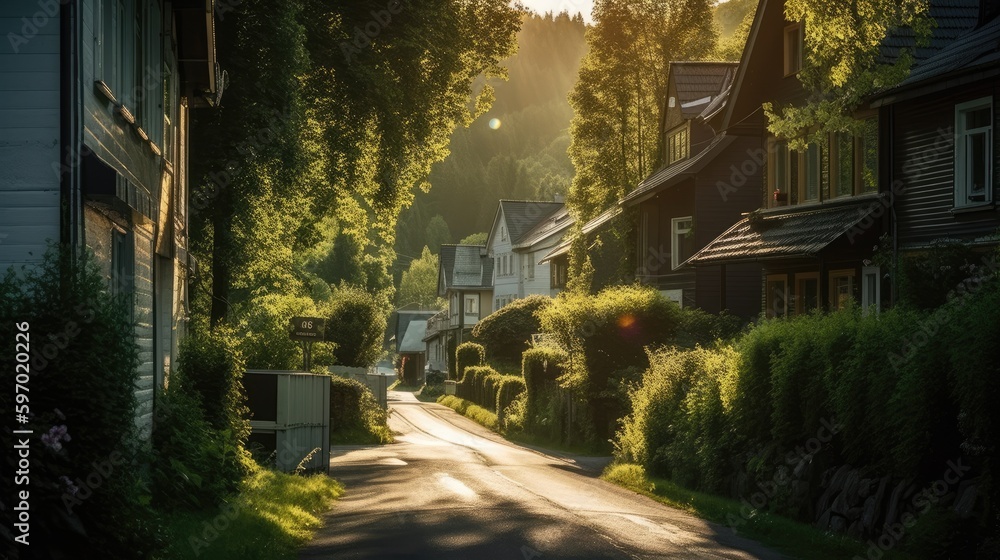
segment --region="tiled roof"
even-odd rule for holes
[[[408,325],[402,339],[399,344],[398,352],[403,353],[408,353],[425,352],[426,347],[422,339],[426,335],[427,319],[419,321],[411,321]]]
[[[512,245],[520,242],[522,237],[531,230],[540,222],[565,206],[563,202],[500,200],[500,207],[506,220],[509,235]]]
[[[492,287],[493,265],[493,260],[485,255],[485,247],[472,245],[453,245],[447,244],[441,246],[439,254],[439,265],[445,276],[445,282],[446,288],[458,287],[467,288],[483,287],[488,288]]]
[[[718,154],[722,149],[731,144],[735,137],[727,136],[723,133],[714,137],[709,145],[695,156],[681,162],[662,167],[649,176],[635,189],[624,197],[620,203],[627,205],[635,204],[645,199],[646,195],[658,190],[669,187],[698,172]]]
[[[561,209],[556,211],[540,222],[533,228],[524,234],[521,239],[514,246],[515,249],[527,248],[567,229],[574,221],[570,215],[568,207],[564,205]]]
[[[696,117],[713,101],[728,88],[734,76],[738,63],[726,62],[678,61],[670,63],[670,70],[677,94],[677,100],[684,118],[689,119]]]
[[[950,45],[956,38],[973,29],[978,22],[980,0],[930,0],[930,9],[929,14],[936,24],[928,45],[914,49],[915,43],[915,36],[911,28],[894,29],[883,42],[881,48],[881,58],[883,62],[891,62],[897,59],[902,49],[913,51],[916,64],[933,56]]]
[[[1000,18],[996,18],[979,28],[956,39],[933,56],[914,65],[909,77],[900,84],[903,87],[934,78],[939,76],[985,64],[997,62],[1000,43]]]
[[[784,210],[779,212],[767,211],[760,214],[745,217],[689,259],[686,264],[703,265],[727,262],[746,262],[785,258],[814,256],[867,217],[884,203],[879,197],[866,196],[853,200]]]

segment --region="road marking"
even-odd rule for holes
[[[474,499],[478,498],[478,494],[462,482],[444,473],[437,473],[438,481],[444,488],[466,499]]]

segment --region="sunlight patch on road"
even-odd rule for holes
[[[389,458],[385,458],[378,461],[378,464],[382,465],[395,466],[405,466],[409,463],[397,458],[391,457]]]
[[[696,540],[691,533],[683,531],[678,527],[668,523],[663,524],[659,524],[641,516],[622,513],[618,515],[630,521],[647,529],[655,535],[665,538],[675,544],[681,544],[690,543]]]
[[[438,482],[446,489],[466,499],[474,499],[478,498],[477,493],[460,481],[444,473],[437,473]]]

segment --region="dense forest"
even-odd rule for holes
[[[526,14],[519,33],[517,54],[502,63],[507,68],[508,80],[493,79],[476,83],[479,89],[487,83],[495,90],[495,100],[491,109],[466,127],[459,128],[452,134],[447,159],[433,166],[429,179],[430,192],[417,192],[413,205],[401,214],[397,228],[397,264],[395,271],[397,278],[426,244],[434,253],[442,241],[454,243],[469,235],[489,229],[499,198],[552,200],[556,195],[565,195],[573,175],[573,168],[568,157],[569,125],[572,113],[567,96],[576,81],[580,63],[586,51],[584,23],[581,16]]]

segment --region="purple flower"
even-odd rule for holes
[[[51,449],[52,451],[57,452],[62,449],[62,445],[61,441],[69,442],[71,439],[67,432],[67,427],[64,425],[60,425],[51,427],[48,433],[42,435],[41,438],[42,443]]]
[[[65,487],[65,491],[71,495],[74,496],[79,492],[79,488],[65,475],[59,478],[60,482],[62,482]]]

